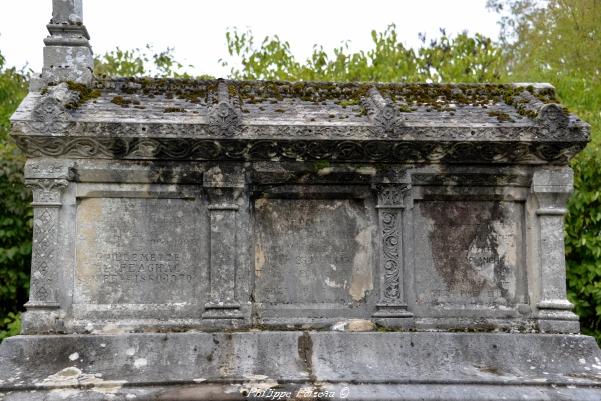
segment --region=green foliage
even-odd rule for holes
[[[144,49],[123,50],[117,47],[117,49],[104,54],[94,59],[94,72],[97,76],[116,77],[133,77],[152,76],[164,78],[191,78],[190,75],[182,70],[185,66],[176,60],[173,54],[174,49],[170,48],[157,52],[154,51],[151,45],[147,45]],[[189,68],[193,66],[188,65]]]
[[[591,80],[600,79],[601,59],[601,0],[550,0],[546,1],[526,0],[489,0],[488,6],[504,14],[502,21],[502,38],[512,72],[518,74],[530,74],[543,72],[557,74],[592,73]]]
[[[31,249],[32,221],[32,213],[30,205],[30,193],[23,184],[22,173],[24,159],[8,135],[10,126],[9,118],[27,92],[27,75],[12,68],[5,68],[4,59],[0,53],[0,195],[0,253],[0,272],[2,272],[2,281],[0,285],[0,340],[6,336],[15,334],[18,330],[20,323],[18,312],[27,298]]]
[[[575,192],[569,203],[569,212],[566,219],[566,254],[568,266],[567,273],[569,298],[575,305],[575,311],[581,318],[581,323],[585,332],[596,335],[599,339],[601,332],[601,160],[598,147],[590,147],[573,162],[575,177]]]
[[[5,338],[19,334],[21,329],[21,318],[20,313],[9,312],[6,316],[0,316],[0,341]]]
[[[310,81],[321,80],[346,82],[350,81],[409,82],[419,81],[434,82],[485,82],[498,81],[503,71],[503,61],[501,57],[501,49],[489,39],[481,35],[477,34],[472,37],[465,33],[450,38],[443,29],[440,37],[428,42],[425,36],[420,36],[422,46],[416,51],[405,47],[398,39],[396,25],[390,25],[383,33],[372,31],[373,49],[368,51],[350,52],[347,43],[335,48],[331,54],[319,46],[315,46],[312,55],[304,62],[298,61],[292,53],[289,43],[281,40],[278,36],[266,37],[259,47],[255,47],[255,39],[252,32],[227,31],[226,36],[229,55],[234,58],[234,63],[243,65],[241,69],[231,67],[231,76],[240,79],[266,79],[271,80]],[[222,65],[227,66],[232,62],[224,61]]]

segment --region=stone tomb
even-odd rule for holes
[[[488,85],[360,84],[134,79],[101,79],[90,76],[86,56],[57,63],[50,60],[13,117],[13,137],[28,158],[24,176],[33,193],[34,231],[30,298],[23,316],[23,334],[6,340],[0,348],[0,397],[7,400],[194,399],[261,399],[259,391],[284,392],[285,400],[321,393],[321,399],[386,400],[466,399],[601,400],[601,354],[593,339],[579,334],[578,319],[566,297],[562,221],[573,180],[568,161],[587,144],[589,127],[557,105],[553,88],[543,84]],[[88,53],[87,34],[81,22],[81,1],[56,1],[46,54]]]

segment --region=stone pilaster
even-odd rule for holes
[[[407,199],[411,188],[409,184],[376,184],[374,188],[377,194],[377,204],[379,227],[379,289],[380,297],[376,307],[377,309],[373,316],[377,318],[404,318],[414,316],[407,309],[407,304],[405,299],[404,282],[403,228],[404,212],[407,206]]]
[[[58,238],[60,234],[60,209],[62,205],[61,199],[63,191],[67,186],[70,173],[69,163],[62,161],[36,160],[28,160],[25,170],[25,183],[33,192],[33,233],[30,290],[29,300],[25,305],[27,311],[23,317],[23,332],[28,334],[60,331],[62,326],[60,320],[60,304],[57,298],[59,269],[59,253]]]
[[[203,319],[241,319],[240,305],[236,297],[237,263],[239,247],[238,242],[238,236],[237,217],[239,210],[238,200],[244,192],[244,178],[242,174],[224,174],[216,167],[204,173],[203,185],[209,200],[208,208],[210,227],[210,240],[209,301],[205,306],[205,310],[203,314]]]
[[[92,81],[93,55],[89,42],[90,37],[83,23],[83,13],[82,0],[53,0],[53,12],[51,22],[46,26],[50,34],[44,41],[45,45],[44,52],[44,65],[42,73],[42,80],[52,83],[71,81],[88,84]]]
[[[537,203],[536,213],[538,246],[537,252],[539,264],[539,275],[538,279],[540,290],[537,303],[539,328],[543,331],[552,332],[579,332],[578,316],[571,312],[573,305],[566,299],[566,283],[564,241],[564,216],[566,212],[566,202],[572,190],[573,180],[573,172],[568,166],[560,169],[540,169],[533,174],[532,191]]]

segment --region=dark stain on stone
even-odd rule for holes
[[[454,292],[462,290],[466,296],[477,297],[491,283],[478,273],[470,264],[468,260],[470,248],[474,246],[478,249],[487,250],[487,258],[494,263],[494,285],[500,292],[502,297],[506,299],[510,297],[509,291],[502,287],[502,283],[510,273],[510,269],[505,264],[505,256],[500,256],[498,252],[499,245],[497,235],[493,226],[494,222],[502,222],[506,219],[500,202],[476,202],[472,201],[460,202],[428,201],[426,207],[422,208],[424,214],[434,221],[429,236],[434,267],[444,281],[448,291]]]
[[[311,382],[315,380],[312,363],[313,345],[312,338],[308,332],[304,332],[298,339],[298,355],[302,363],[304,368],[308,372]]]

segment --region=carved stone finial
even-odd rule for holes
[[[387,134],[393,136],[398,134],[398,129],[402,124],[399,111],[389,99],[385,99],[376,88],[371,88],[362,102],[367,111],[368,116],[374,121],[375,124]]]
[[[209,131],[215,135],[230,137],[239,132],[241,116],[235,100],[230,98],[228,87],[226,83],[222,80],[219,81],[217,92],[217,104],[213,106],[209,112],[208,119]]]
[[[68,112],[65,106],[70,103],[78,101],[78,96],[75,92],[69,91],[65,82],[58,85],[50,87],[47,93],[43,95],[35,106],[32,113],[33,118],[29,125],[33,130],[44,133],[56,133],[66,130],[71,123],[71,116]]]
[[[92,73],[93,63],[92,51],[89,42],[89,35],[83,23],[82,0],[53,0],[53,13],[51,21],[47,26],[50,35],[44,41],[45,45],[44,52],[44,65],[41,78],[48,83],[71,81],[86,84],[90,83],[93,77]]]
[[[567,128],[569,124],[569,118],[560,105],[554,103],[550,103],[542,106],[539,110],[537,117],[537,122],[549,130],[554,131]]]

